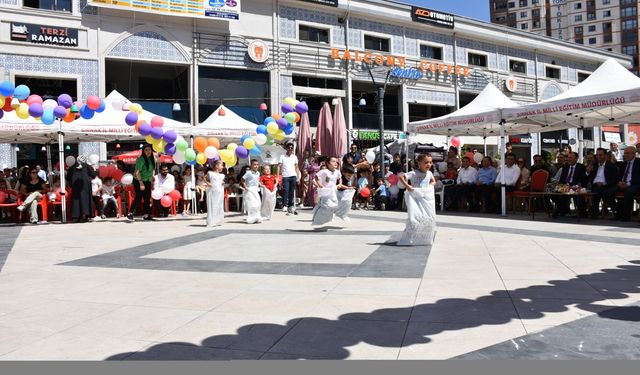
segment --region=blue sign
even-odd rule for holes
[[[414,68],[406,68],[394,67],[391,72],[391,76],[394,77],[403,79],[418,80],[422,78],[423,77],[423,73],[419,70]]]

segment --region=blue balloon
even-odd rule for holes
[[[246,134],[242,136],[240,140],[240,143],[241,145],[245,143],[244,142],[247,138],[251,138],[251,136],[247,134]]]
[[[28,86],[24,85],[20,85],[16,87],[15,88],[14,93],[13,93],[16,98],[20,100],[25,100],[30,94],[30,90]]]
[[[256,133],[258,134],[262,134],[266,135],[268,134],[267,127],[264,125],[259,125],[256,129]]]
[[[14,93],[15,87],[13,83],[9,81],[3,81],[1,82],[0,83],[0,95],[7,97],[12,96]]]
[[[130,126],[135,126],[138,121],[138,114],[135,112],[131,111],[127,113],[127,114],[125,117],[125,123]]]
[[[92,110],[85,104],[80,109],[80,116],[85,119],[90,119],[94,117],[95,112]]]
[[[185,164],[192,166],[190,165],[194,165],[196,164],[196,160],[195,159],[193,160],[184,162],[187,163]]]
[[[101,99],[100,106],[99,108],[95,110],[95,112],[100,113],[101,113],[105,110],[106,106],[105,102],[106,101],[102,100]]]
[[[257,156],[261,155],[262,151],[260,147],[257,145],[256,145],[248,152],[253,156]]]
[[[284,130],[284,131],[286,135],[290,135],[294,130],[294,126],[292,125],[288,125]]]
[[[55,116],[52,110],[49,109],[44,111],[41,117],[41,121],[46,125],[50,125],[54,123],[55,119]]]
[[[164,153],[171,156],[175,154],[176,150],[176,146],[172,143],[168,143],[165,145],[164,152]]]
[[[272,117],[268,117],[264,120],[263,125],[265,126],[269,124],[271,122],[275,122],[276,120]]]

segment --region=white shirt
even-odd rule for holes
[[[465,169],[466,168],[462,168],[459,170],[456,182],[458,184],[468,184],[475,183],[477,179],[477,170],[470,166]]]
[[[332,172],[331,173],[328,169],[324,169],[319,171],[316,175],[319,183],[322,187],[327,187],[336,186],[338,181],[340,180],[342,176],[340,171],[337,170],[337,169]]]
[[[296,155],[292,154],[288,156],[285,154],[281,155],[279,160],[280,168],[280,172],[283,178],[290,177],[297,177],[296,169],[295,167],[298,163],[298,159]]]
[[[622,172],[623,174],[623,178],[625,177],[624,173],[627,171],[627,167],[629,168],[628,171],[625,182],[627,186],[631,186],[632,175],[633,173],[633,168],[635,159],[633,159],[629,162],[624,162],[624,167]]]
[[[605,171],[605,165],[604,162],[601,166],[599,163],[597,171],[596,176],[593,181],[594,185],[595,184],[599,183],[606,184]]]
[[[174,190],[175,188],[175,180],[174,176],[170,173],[168,173],[166,177],[163,178],[161,174],[160,173],[155,176],[155,188],[161,188],[164,186],[168,190]],[[171,189],[167,188],[171,187]]]
[[[611,151],[611,152],[615,157],[617,161],[623,161],[623,154],[619,148],[616,152]]]
[[[92,191],[92,195],[96,196],[99,192],[102,187],[102,181],[99,177],[95,177],[91,182]]]
[[[508,186],[515,186],[520,176],[520,168],[515,164],[509,168],[506,164],[504,170],[500,170],[496,179],[496,183],[501,184],[502,180],[502,175],[504,171],[505,174],[505,184]]]

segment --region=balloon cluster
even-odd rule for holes
[[[259,135],[265,135],[267,145],[273,144],[274,140],[281,141],[285,139],[287,135],[293,134],[295,123],[299,122],[302,114],[308,112],[308,106],[306,102],[300,102],[290,97],[286,97],[281,107],[282,114],[275,113],[265,119],[262,125],[259,125],[256,131]]]
[[[5,112],[9,112],[15,110],[17,117],[25,120],[31,117],[41,121],[44,125],[50,125],[54,123],[57,118],[69,123],[80,117],[87,119],[91,119],[95,114],[104,111],[105,107],[105,102],[99,97],[94,95],[87,97],[85,103],[80,100],[74,102],[71,96],[67,94],[62,94],[58,96],[57,100],[49,99],[45,100],[39,95],[31,94],[29,87],[25,85],[14,86],[13,82],[3,80],[0,84],[0,118],[2,118]]]
[[[174,186],[165,183],[165,184],[152,190],[151,195],[154,200],[159,200],[162,207],[168,208],[172,205],[174,201],[180,200],[182,196],[179,191],[174,189]]]
[[[174,160],[179,157],[176,152],[181,149],[181,155],[184,156],[184,151],[189,146],[182,136],[177,135],[176,131],[171,129],[165,131],[163,128],[164,122],[164,118],[160,116],[153,116],[149,122],[139,117],[143,112],[142,105],[135,103],[129,104],[129,111],[125,117],[125,123],[130,126],[133,126],[138,133],[145,137],[145,141],[150,144],[155,152],[173,156]],[[185,162],[184,159],[180,164]]]

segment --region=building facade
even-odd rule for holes
[[[528,103],[551,97],[577,84],[607,58],[613,57],[630,67],[630,59],[612,51],[602,51],[488,23],[382,0],[279,0],[227,1],[239,10],[234,19],[227,17],[171,15],[151,8],[139,11],[124,7],[111,7],[79,0],[46,1],[4,0],[0,7],[3,16],[0,22],[0,78],[28,84],[34,93],[55,96],[64,91],[79,99],[95,94],[104,97],[114,89],[152,112],[195,124],[207,118],[218,105],[223,104],[249,120],[260,123],[265,115],[258,108],[262,102],[277,109],[285,97],[294,97],[309,103],[312,125],[323,103],[339,97],[343,100],[350,138],[364,147],[379,142],[376,88],[388,78],[384,103],[385,119],[385,138],[392,140],[404,131],[408,122],[444,115],[470,102],[490,81],[519,103]],[[577,132],[568,132],[555,138],[536,135],[512,135],[532,154],[577,138]],[[14,145],[1,145],[0,164],[39,160],[41,145],[33,146],[29,154],[24,144],[16,157]],[[99,153],[103,160],[126,147],[139,147],[115,140],[109,144],[79,143],[77,153]],[[594,132],[591,141],[599,144],[599,132]],[[118,2],[130,6],[135,2]]]

